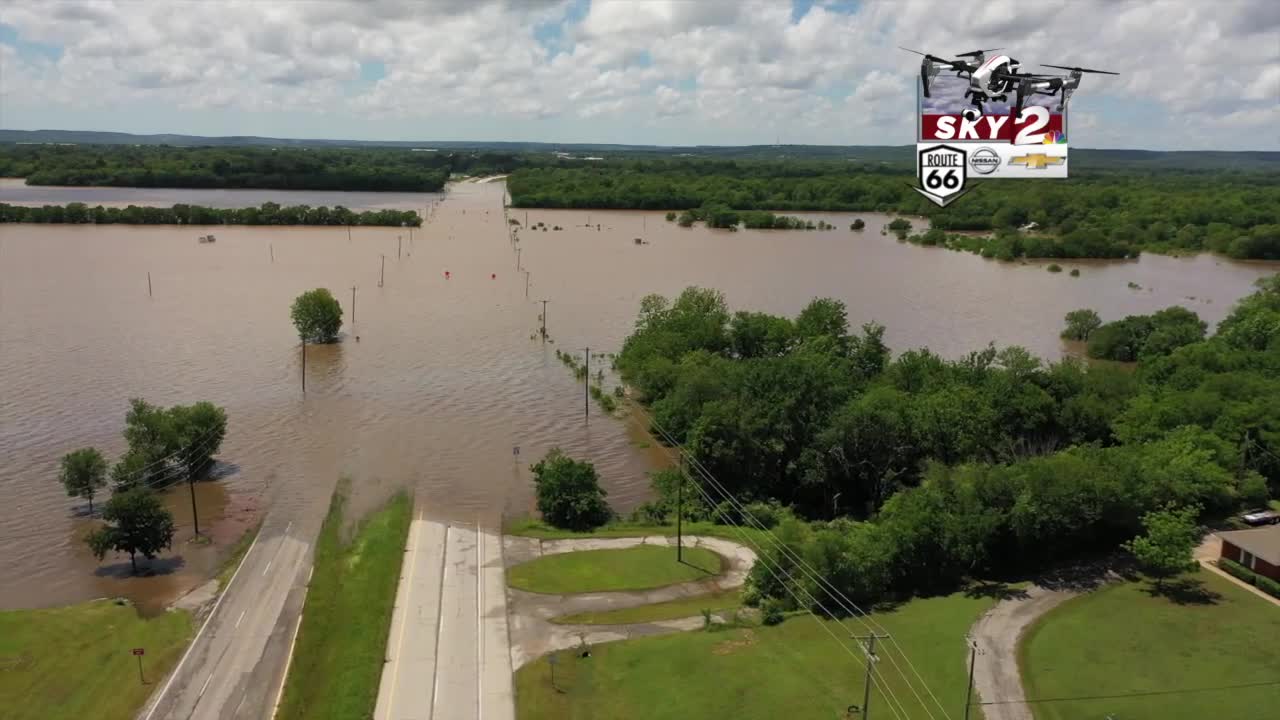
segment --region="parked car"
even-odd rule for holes
[[[1256,526],[1276,524],[1280,524],[1280,512],[1261,508],[1257,508],[1245,512],[1240,515],[1240,519],[1245,523],[1252,526]]]

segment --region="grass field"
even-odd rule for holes
[[[412,500],[403,492],[389,501],[387,505],[360,521],[349,542],[344,542],[344,487],[335,494],[315,547],[314,570],[303,610],[303,618],[277,719],[286,720],[342,720],[371,717],[376,703],[392,612],[412,511]]]
[[[849,634],[868,632],[857,620],[846,620],[841,627],[800,614],[775,627],[728,628],[681,633],[596,645],[589,659],[563,652],[555,669],[558,692],[550,686],[550,667],[545,656],[516,672],[517,716],[522,720],[606,718],[613,720],[688,720],[692,718],[732,718],[736,720],[774,720],[778,718],[844,719],[848,705],[861,704],[863,669],[860,651],[847,639]],[[964,633],[994,601],[957,595],[911,601],[895,610],[872,616],[890,633],[953,719],[962,717],[966,678]],[[930,717],[899,676],[894,663],[914,679],[912,672],[894,646],[880,645],[878,666],[894,697],[901,701],[907,718]],[[872,693],[873,716],[893,718],[879,685]],[[944,716],[917,681],[914,685],[937,718]],[[827,631],[846,641],[842,649]]]
[[[508,569],[507,582],[512,587],[536,593],[558,594],[649,589],[683,582],[706,579],[723,572],[725,562],[720,555],[702,548],[684,548],[682,563],[677,561],[677,549],[669,546],[642,545],[631,548],[577,551],[547,555]]]
[[[192,620],[186,611],[169,611],[152,618],[141,618],[133,607],[105,600],[52,609],[9,611],[0,612],[0,715],[7,720],[122,720],[131,719],[182,654],[194,632]],[[144,648],[143,667],[146,686],[139,682],[137,659],[130,654],[132,648]]]
[[[1037,720],[1073,720],[1111,716],[1123,720],[1199,720],[1203,718],[1260,718],[1275,710],[1280,691],[1280,612],[1277,608],[1207,571],[1190,574],[1191,583],[1178,602],[1151,592],[1147,581],[1118,584],[1071,600],[1047,614],[1028,630],[1019,655],[1027,698],[1045,700],[1032,705]]]
[[[598,612],[588,612],[554,618],[552,622],[563,624],[617,624],[650,622],[696,616],[704,609],[715,611],[734,610],[742,606],[740,592],[736,590],[729,590],[693,597],[623,609]]]

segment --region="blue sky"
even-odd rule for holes
[[[177,14],[168,4],[121,1],[92,3],[17,1],[0,9],[0,127],[116,130],[142,133],[237,134],[365,139],[515,140],[655,144],[751,144],[758,143],[905,144],[913,141],[918,58],[895,48],[899,44],[943,55],[979,47],[1005,47],[1029,68],[1040,61],[1119,70],[1121,77],[1088,77],[1072,102],[1072,144],[1098,147],[1280,150],[1280,11],[1261,1],[1118,2],[1083,0],[1057,7],[1004,0],[930,2],[767,1],[434,0],[426,4],[389,2],[189,3]]]

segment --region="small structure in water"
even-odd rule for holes
[[[198,238],[198,243],[204,244],[207,243],[212,243],[216,242],[215,236],[211,234],[207,235],[203,235]]]

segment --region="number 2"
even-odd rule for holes
[[[1023,109],[1018,119],[1018,124],[1028,123],[1017,134],[1014,140],[1014,145],[1033,144],[1041,144],[1044,140],[1044,134],[1039,132],[1049,124],[1049,113],[1047,109],[1041,106],[1031,106]]]

